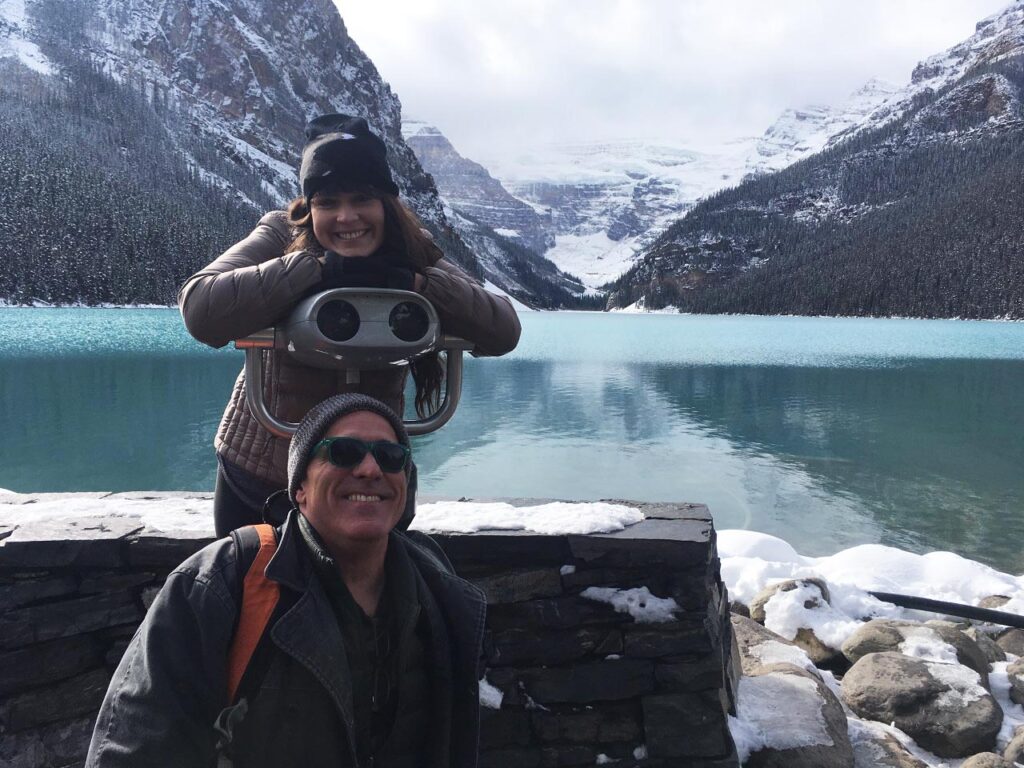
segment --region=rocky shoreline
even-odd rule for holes
[[[1024,762],[1024,720],[1019,713],[1024,697],[1024,630],[979,623],[866,617],[855,625],[835,621],[828,582],[811,577],[781,581],[764,588],[748,604],[732,603],[732,620],[744,672],[739,684],[737,717],[730,723],[745,767],[784,766],[791,768],[922,768],[939,765],[964,768],[1009,768]],[[994,595],[981,601],[980,607],[997,608],[1010,601],[1010,596]],[[767,629],[784,616],[784,635]]]

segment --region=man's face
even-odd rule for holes
[[[348,469],[333,466],[321,452],[310,460],[305,478],[295,493],[300,511],[321,536],[330,549],[377,542],[386,537],[399,520],[405,507],[407,491],[407,479],[404,471],[389,473],[383,472],[369,451],[357,466]],[[358,411],[344,416],[333,423],[324,437],[352,437],[366,441],[385,440],[397,442],[397,436],[387,420],[374,412]]]

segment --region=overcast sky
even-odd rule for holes
[[[873,76],[905,85],[915,63],[972,35],[977,21],[1010,5],[1007,0],[336,0],[352,39],[366,52],[402,100],[404,115],[436,124],[462,154],[482,162],[545,142],[625,138],[661,139],[698,146],[763,132],[786,107],[815,103],[836,104]]]

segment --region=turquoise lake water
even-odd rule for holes
[[[718,528],[750,528],[784,537],[804,554],[827,554],[857,543],[880,542],[919,552],[945,548],[1020,574],[1024,563],[1024,324],[987,322],[577,313],[528,313],[519,350],[501,359],[468,360],[462,406],[452,422],[437,434],[415,439],[423,493],[448,496],[693,501],[709,504]],[[0,308],[0,487],[20,491],[125,490],[209,490],[214,477],[212,437],[243,356],[233,349],[209,350],[188,337],[175,310]]]

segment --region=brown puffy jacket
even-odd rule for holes
[[[264,215],[255,229],[245,238],[186,281],[179,294],[179,304],[186,327],[196,339],[216,348],[276,323],[321,280],[321,263],[309,252],[283,253],[293,236],[285,211],[274,211]],[[520,322],[508,300],[485,291],[456,266],[442,259],[422,271],[427,280],[420,293],[436,307],[444,332],[467,339],[475,344],[474,355],[502,355],[514,349],[520,336]],[[362,372],[360,384],[346,384],[345,372],[304,367],[280,351],[264,353],[264,391],[269,410],[280,419],[297,423],[312,406],[334,394],[355,390],[379,398],[401,414],[404,408],[404,384],[408,368]],[[215,439],[215,449],[221,457],[265,481],[283,488],[287,483],[287,440],[274,437],[252,417],[245,403],[244,371],[238,376]]]

